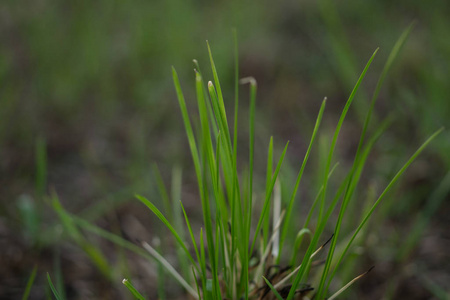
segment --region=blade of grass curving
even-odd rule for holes
[[[58,292],[54,286],[50,276],[48,272],[47,275],[47,279],[53,294],[57,300],[64,300]]]
[[[33,269],[27,282],[25,290],[22,297],[22,300],[27,300],[29,296],[30,292],[35,280],[37,272],[37,265],[35,265]]]
[[[195,299],[199,299],[199,295],[196,292],[187,282],[163,256],[159,254],[156,250],[147,243],[146,242],[142,242],[142,246],[160,263],[161,263],[168,272],[192,295]]]
[[[303,241],[304,236],[307,235],[311,238],[312,236],[312,232],[307,228],[302,228],[297,234],[295,239],[294,244],[292,248],[292,254],[291,259],[289,265],[294,265],[297,259],[297,254]]]
[[[264,217],[266,213],[270,206],[271,193],[274,187],[275,183],[276,180],[286,153],[289,143],[288,141],[280,158],[276,167],[274,175],[272,176],[272,180],[270,188],[270,194],[265,196],[266,197],[260,217],[258,221],[253,240],[250,250],[249,254],[253,253],[254,246],[260,231],[263,220]]]
[[[195,265],[195,262],[193,258],[189,252],[185,243],[175,229],[159,210],[158,210],[154,204],[144,197],[139,195],[135,195],[135,197],[139,200],[153,212],[163,223],[171,232],[175,238],[178,243],[184,251],[189,260]]]
[[[308,248],[303,260],[302,265],[295,279],[288,296],[287,300],[292,300],[295,294],[295,291],[298,285],[303,278],[305,274],[306,269],[309,265],[308,261],[313,250],[315,248],[327,221],[324,217],[324,211],[327,187],[328,183],[328,175],[330,168],[332,159],[339,134],[344,120],[357,91],[378,50],[376,49],[367,63],[357,82],[352,91],[342,112],[335,131],[332,142],[328,157],[323,182],[324,180],[323,187],[324,186],[322,195],[319,206],[318,227]]]
[[[274,287],[266,277],[262,276],[262,277],[271,290],[278,300],[283,300],[283,298],[282,297]]]
[[[289,203],[286,210],[286,215],[285,220],[280,239],[279,248],[279,253],[281,254],[285,238],[288,232],[289,225],[291,226],[290,222],[291,216],[293,209],[293,205],[304,170],[309,157],[310,152],[320,125],[325,107],[327,98],[325,97],[321,105],[318,116],[317,115],[315,126],[311,137],[310,142],[303,160],[303,162],[299,172],[297,178]],[[278,255],[277,259],[277,263],[279,263],[280,255]]]
[[[145,300],[145,299],[137,290],[128,279],[123,279],[122,283],[123,283],[135,298],[139,300]]]
[[[331,281],[335,274],[339,266],[350,247],[353,242],[360,231],[372,214],[381,201],[405,171],[420,154],[436,136],[442,132],[444,128],[440,128],[427,139],[416,151],[402,167],[393,178],[389,183],[381,194],[371,208],[364,217],[342,253],[337,263],[333,272],[331,273],[329,281]]]

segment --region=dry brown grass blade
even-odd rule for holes
[[[370,269],[362,274],[359,275],[352,280],[339,290],[329,298],[328,299],[328,300],[332,300],[336,298],[343,292],[348,288],[354,283],[358,280],[360,279],[371,271],[374,267],[373,265]]]

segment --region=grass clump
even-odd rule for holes
[[[388,119],[380,123],[370,138],[366,137],[374,105],[386,75],[410,32],[409,27],[396,43],[383,70],[373,95],[351,169],[342,181],[333,198],[329,200],[329,179],[333,172],[332,162],[341,127],[358,90],[378,50],[371,56],[352,91],[341,114],[328,150],[320,188],[303,227],[299,229],[297,237],[288,236],[293,225],[294,204],[304,170],[316,138],[326,105],[326,98],[322,102],[311,138],[293,190],[286,207],[282,209],[282,203],[277,181],[289,143],[286,143],[273,171],[273,138],[270,139],[267,161],[267,174],[264,200],[254,204],[253,178],[254,160],[254,117],[257,86],[255,78],[238,79],[238,61],[236,55],[235,103],[233,136],[229,124],[220,82],[209,45],[208,49],[213,77],[213,81],[205,81],[197,61],[194,61],[195,67],[196,90],[199,126],[194,129],[177,73],[173,67],[173,79],[195,169],[204,223],[197,241],[188,217],[180,202],[194,252],[190,252],[188,243],[153,203],[144,197],[137,196],[170,230],[184,256],[192,265],[192,272],[181,275],[156,251],[147,243],[143,244],[144,248],[165,267],[170,274],[180,283],[193,298],[200,299],[293,299],[300,296],[314,295],[316,299],[335,298],[367,272],[357,276],[333,295],[329,296],[330,284],[342,262],[356,238],[376,208],[406,169],[423,150],[443,129],[436,132],[424,142],[398,172],[366,213],[361,216],[361,221],[351,236],[343,240],[341,236],[341,227],[352,201],[367,159],[374,144],[392,120]],[[242,176],[237,166],[238,100],[238,83],[250,85],[249,139],[248,167]],[[341,199],[333,236],[329,239],[330,245],[323,266],[314,260],[315,256],[325,248],[323,232]],[[281,257],[283,247],[291,247],[293,251],[289,267],[280,267],[279,263],[286,263]],[[298,251],[306,234],[310,237],[305,253],[298,259]],[[309,224],[313,216],[317,216],[315,228]],[[256,214],[255,205],[260,206],[260,214]],[[313,272],[319,277],[314,282]],[[272,218],[270,212],[272,206]]]
[[[335,150],[343,123],[364,78],[378,50],[373,53],[359,77],[342,111],[329,148],[320,146],[320,163],[324,165],[319,174],[320,181],[315,198],[301,227],[297,228],[295,203],[306,165],[314,147],[326,106],[326,98],[322,101],[311,137],[293,188],[286,201],[282,201],[279,174],[284,161],[289,143],[285,145],[281,155],[275,159],[273,138],[269,140],[265,189],[261,202],[254,191],[256,79],[250,77],[239,80],[239,68],[236,41],[235,66],[235,90],[233,128],[229,123],[221,86],[211,51],[208,45],[213,80],[207,82],[204,78],[198,63],[195,59],[195,87],[199,122],[192,122],[177,73],[172,69],[173,79],[194,166],[203,218],[203,224],[199,234],[194,229],[181,200],[181,169],[174,169],[170,198],[157,168],[155,168],[156,180],[165,208],[163,213],[153,201],[137,194],[137,199],[150,209],[171,232],[178,246],[177,255],[180,265],[180,272],[169,263],[159,247],[155,248],[147,242],[142,242],[138,245],[96,226],[91,222],[65,211],[55,194],[51,203],[71,237],[88,255],[102,273],[107,277],[110,272],[105,258],[83,237],[78,228],[98,235],[149,260],[156,260],[159,267],[176,280],[193,299],[297,299],[305,296],[317,299],[335,299],[369,271],[362,274],[343,284],[332,293],[332,281],[355,241],[374,211],[408,167],[423,150],[443,129],[436,131],[413,153],[367,210],[358,217],[361,221],[350,234],[341,228],[351,211],[355,211],[355,194],[368,157],[375,143],[392,122],[392,117],[382,121],[373,131],[372,135],[368,136],[370,122],[375,103],[387,74],[412,28],[408,28],[399,39],[390,54],[376,86],[364,122],[358,146],[350,169],[340,181],[334,194],[329,181],[339,164],[333,164]],[[249,85],[249,145],[247,154],[248,166],[238,168],[238,116],[240,83]],[[137,299],[148,298],[138,291],[127,278],[122,282]],[[333,214],[337,215],[332,236],[323,234],[330,225]],[[158,295],[164,299],[164,280],[159,280]],[[327,249],[325,261],[318,261],[316,257]],[[284,253],[290,253],[290,257],[283,257]],[[52,287],[55,297],[58,292]]]

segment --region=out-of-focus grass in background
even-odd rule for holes
[[[355,1],[342,3],[330,0],[273,2],[225,1],[45,1],[5,1],[0,4],[0,232],[0,298],[15,298],[22,295],[34,265],[38,265],[37,285],[30,293],[36,299],[44,297],[47,271],[55,271],[55,284],[71,298],[93,297],[122,298],[126,293],[112,280],[98,278],[101,273],[127,273],[140,278],[140,288],[151,295],[157,292],[149,274],[126,260],[134,260],[115,246],[79,234],[76,229],[63,232],[58,216],[50,209],[48,196],[58,197],[66,209],[125,237],[150,238],[160,227],[149,220],[149,215],[128,202],[134,193],[157,193],[152,164],[157,161],[165,181],[169,183],[171,166],[178,165],[183,169],[183,199],[195,214],[196,191],[191,182],[192,167],[171,80],[170,66],[175,65],[183,82],[193,82],[192,58],[207,62],[206,39],[210,41],[226,94],[232,95],[233,61],[232,27],[237,29],[240,48],[241,77],[252,75],[258,82],[256,146],[255,160],[264,159],[265,143],[272,134],[278,146],[291,139],[289,158],[293,172],[297,170],[322,99],[328,97],[328,113],[324,117],[324,126],[335,124],[340,110],[370,53],[377,47],[382,48],[355,103],[338,149],[343,165],[355,149],[361,121],[375,83],[388,54],[398,37],[411,22],[415,21],[415,27],[386,81],[376,108],[375,122],[392,112],[395,122],[378,144],[370,172],[374,190],[380,187],[375,182],[384,182],[428,135],[441,126],[450,127],[450,42],[448,38],[450,6],[449,1]],[[450,270],[445,265],[450,245],[448,208],[450,154],[450,138],[447,130],[411,168],[395,192],[371,222],[372,230],[363,257],[379,271],[354,290],[352,296],[378,299],[387,292],[397,299],[443,294]],[[101,254],[91,249],[112,249]],[[115,262],[102,267],[101,261]],[[226,104],[232,108],[233,101],[231,97]],[[185,84],[186,95],[192,85]],[[288,167],[284,176],[290,177]],[[128,229],[120,229],[125,222]]]

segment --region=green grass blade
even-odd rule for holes
[[[182,172],[180,167],[174,167],[172,171],[171,193],[173,214],[173,218],[172,222],[175,228],[179,234],[181,239],[185,242],[185,233],[183,223],[183,215],[180,204],[181,202],[181,194],[182,176]],[[180,267],[184,276],[189,279],[191,275],[190,268],[187,263],[186,257],[184,252],[179,248],[177,248],[177,253],[178,259],[180,263]]]
[[[200,295],[201,295],[200,288],[198,283],[198,279],[195,272],[194,268],[192,268],[192,272],[195,284],[196,284],[197,294]],[[200,296],[199,299],[201,299]]]
[[[73,215],[70,215],[74,223],[76,223],[79,227],[84,229],[97,235],[113,243],[131,251],[151,261],[153,260],[151,256],[148,255],[146,251],[145,251],[140,247],[128,241],[117,235],[112,233],[92,224],[88,221]]]
[[[231,145],[230,136],[228,124],[225,110],[223,94],[222,93],[221,86],[219,80],[218,75],[213,58],[209,43],[207,42],[207,46],[210,59],[210,62],[217,92],[219,109],[220,113],[220,116],[222,120],[225,131],[223,132],[225,135],[225,139],[229,145],[230,147]]]
[[[427,225],[430,221],[432,217],[440,206],[446,200],[450,190],[450,170],[442,180],[439,185],[435,190],[430,196],[426,202],[425,207],[423,211],[414,223],[413,228],[409,232],[408,236],[398,252],[397,256],[398,260],[403,261],[408,257],[408,255],[417,244],[425,229]]]
[[[237,33],[236,29],[233,29],[234,50],[235,66],[235,79],[234,83],[235,95],[234,118],[234,123],[233,146],[233,152],[234,164],[236,167],[237,159],[237,149],[238,127],[238,118],[239,96],[239,65],[238,44]]]
[[[278,293],[278,292],[273,286],[267,278],[263,276],[264,277],[262,277],[271,290],[278,300],[283,300],[282,296]]]
[[[344,286],[329,298],[327,299],[329,300],[333,300],[339,296],[342,293],[346,290],[358,280],[360,279],[369,273],[373,268],[373,267],[369,269],[369,270],[362,274],[356,277]]]
[[[214,114],[210,101],[206,101],[206,103],[212,127],[214,136],[217,136],[219,131],[217,123],[214,117]],[[193,61],[195,66],[195,71],[200,74],[201,78],[204,78],[200,69],[200,67],[198,61],[194,59]],[[208,90],[207,86],[203,81],[203,91],[204,95],[207,95],[208,94]]]
[[[357,153],[355,157],[351,171],[349,173],[345,191],[334,232],[334,237],[331,243],[330,247],[322,274],[320,283],[317,289],[319,297],[324,296],[320,293],[327,291],[328,287],[324,290],[325,283],[330,269],[334,253],[337,243],[345,213],[346,213],[347,207],[354,194],[354,192],[361,176],[366,161],[375,143],[390,124],[391,122],[391,118],[387,118],[379,127],[372,138],[369,141],[361,153],[361,148],[357,148]],[[333,203],[330,207],[327,214],[327,219],[329,218],[337,202],[333,201]],[[362,148],[362,142],[358,145]],[[366,137],[361,136],[361,140]]]
[[[59,216],[60,220],[69,236],[80,246],[92,262],[95,265],[105,278],[111,279],[111,271],[109,262],[100,250],[86,239],[74,224],[73,220],[70,216],[64,209],[59,200],[55,192],[53,192],[51,202],[54,210]]]
[[[404,31],[396,42],[388,57],[387,61],[383,68],[382,72],[378,81],[372,98],[372,102],[370,110],[371,112],[373,109],[373,104],[378,97],[382,86],[394,62],[398,56],[415,24],[411,23],[405,31]]]
[[[51,290],[53,294],[57,300],[64,300],[64,298],[62,298],[54,286],[50,276],[48,272],[47,274],[47,279],[50,286]]]
[[[156,206],[147,199],[144,197],[136,194],[136,198],[139,200],[153,212],[163,223],[171,232],[180,246],[184,251],[189,260],[195,265],[195,262],[188,250],[186,245],[179,235],[175,229],[164,216],[156,207]]]
[[[79,226],[112,242],[137,254],[147,259],[152,261],[156,259],[156,257],[151,255],[146,251],[140,247],[112,233],[98,227],[92,224],[87,221],[73,215],[71,217],[75,223]],[[194,263],[192,267],[197,269],[197,265]],[[173,276],[173,273],[169,272],[169,274]]]
[[[311,206],[306,219],[304,223],[303,228],[302,230],[307,229],[312,218],[313,213],[317,207],[318,203],[323,191],[323,184],[319,189],[319,190]],[[295,247],[293,250],[290,262],[290,265],[295,265],[297,261],[298,249],[299,249],[301,244],[302,244],[303,238],[304,235],[300,235],[302,236],[298,236],[299,240],[295,242]],[[332,203],[329,207],[332,207],[335,202],[339,199],[343,192],[347,178],[341,183],[341,185],[338,189]],[[330,178],[334,171],[340,163],[336,163],[331,170],[328,177]],[[311,232],[310,236],[312,237],[313,235]],[[332,211],[332,209],[331,208],[328,210]]]
[[[446,300],[450,299],[450,291],[448,290],[448,286],[442,286],[427,276],[421,274],[423,274],[424,273],[420,273],[418,282],[425,288],[434,296],[433,299]]]
[[[167,214],[169,220],[173,220],[172,206],[168,192],[163,180],[159,169],[157,165],[155,163],[153,166],[153,172],[156,180],[156,184],[158,188],[158,190],[163,201],[165,213]]]
[[[165,270],[175,278],[195,299],[199,299],[199,296],[196,292],[187,282],[175,269],[169,262],[152,247],[148,244],[148,243],[144,242],[142,244],[145,250],[146,250],[160,263],[164,266]]]
[[[35,265],[33,269],[27,282],[25,290],[22,297],[22,300],[27,300],[29,296],[30,292],[35,280],[37,272],[37,265]]]
[[[203,275],[204,274],[206,274],[206,257],[205,250],[204,237],[203,230],[201,227],[200,232],[200,250],[201,258],[200,263]],[[204,299],[211,299],[210,294],[207,289],[206,284],[207,277],[206,276],[202,276],[202,283],[203,293]]]
[[[253,253],[254,246],[258,237],[260,229],[261,229],[262,223],[265,215],[270,206],[270,204],[271,194],[275,184],[279,172],[286,153],[289,143],[288,141],[279,160],[274,174],[272,178],[272,180],[271,185],[269,190],[270,192],[268,196],[266,193],[266,198],[263,207],[255,232],[255,234],[251,246],[249,254]]]
[[[272,179],[273,165],[272,167],[273,161],[273,137],[270,138],[268,153],[267,161],[266,176],[266,198],[270,196],[272,191],[270,190],[270,186]],[[264,248],[266,244],[267,246],[269,231],[269,226],[270,218],[269,214],[270,212],[268,209],[266,213],[263,217],[263,246]]]
[[[348,99],[342,112],[335,131],[332,142],[330,150],[328,157],[324,179],[324,191],[322,195],[322,202],[324,202],[326,197],[327,186],[328,180],[328,172],[329,172],[335,148],[341,128],[347,113],[359,88],[360,85],[378,50],[376,49],[367,63],[357,82],[350,95]],[[323,209],[324,205],[319,206],[321,209],[319,215],[319,223],[323,223],[327,220],[322,220],[323,214]]]
[[[122,283],[123,283],[135,298],[139,300],[145,300],[145,299],[137,290],[128,279],[123,279]]]
[[[249,119],[249,173],[248,186],[247,209],[247,214],[246,218],[247,222],[247,235],[246,240],[250,239],[251,222],[252,218],[253,198],[253,186],[254,152],[254,139],[255,135],[254,131],[255,119],[255,107],[257,87],[257,83],[255,79],[250,77],[240,80],[240,83],[243,84],[250,83],[250,96]]]
[[[322,102],[312,135],[310,141],[310,142],[303,160],[303,162],[299,172],[297,178],[289,203],[286,210],[286,215],[285,220],[280,239],[280,246],[279,253],[281,253],[286,235],[287,235],[289,226],[291,226],[290,221],[293,209],[294,202],[304,170],[309,157],[310,152],[320,125],[326,104],[326,97]],[[277,260],[279,263],[280,256],[278,256]]]
[[[166,300],[167,296],[165,290],[166,285],[165,272],[164,265],[158,261],[157,266],[157,291],[158,299],[161,300]],[[156,244],[156,251],[161,254],[163,253],[162,249],[161,240],[158,238],[154,238],[153,242]]]
[[[180,205],[182,209],[185,219],[188,229],[194,249],[194,250],[196,254],[198,262],[199,261],[201,260],[196,242],[192,229],[191,225],[185,210],[183,204],[182,206],[182,202],[180,200]]]
[[[189,117],[184,97],[179,80],[178,76],[174,68],[172,67],[173,80],[176,90],[180,108],[181,110],[186,132],[188,139],[189,144],[198,181],[199,186],[199,190],[202,190],[201,169],[198,151],[195,139]]]
[[[401,176],[417,157],[428,145],[434,138],[442,132],[444,128],[441,128],[431,135],[416,151],[402,167],[393,178],[389,183],[373,205],[370,209],[366,214],[353,235],[345,248],[336,264],[335,269],[331,275],[329,280],[331,281],[344,257],[348,251],[353,242],[360,231],[366,223],[374,211],[392,187],[398,180]]]
[[[328,176],[334,151],[341,128],[344,120],[362,81],[374,58],[378,50],[376,49],[367,63],[351,93],[346,103],[342,112],[335,131],[332,142],[328,157],[324,175],[323,192],[319,206],[318,227],[316,231],[305,255],[300,269],[295,279],[288,296],[287,300],[292,300],[295,294],[295,291],[298,285],[303,278],[306,270],[309,265],[308,262],[313,251],[316,247],[319,239],[327,221],[324,217],[325,203],[328,180]]]

